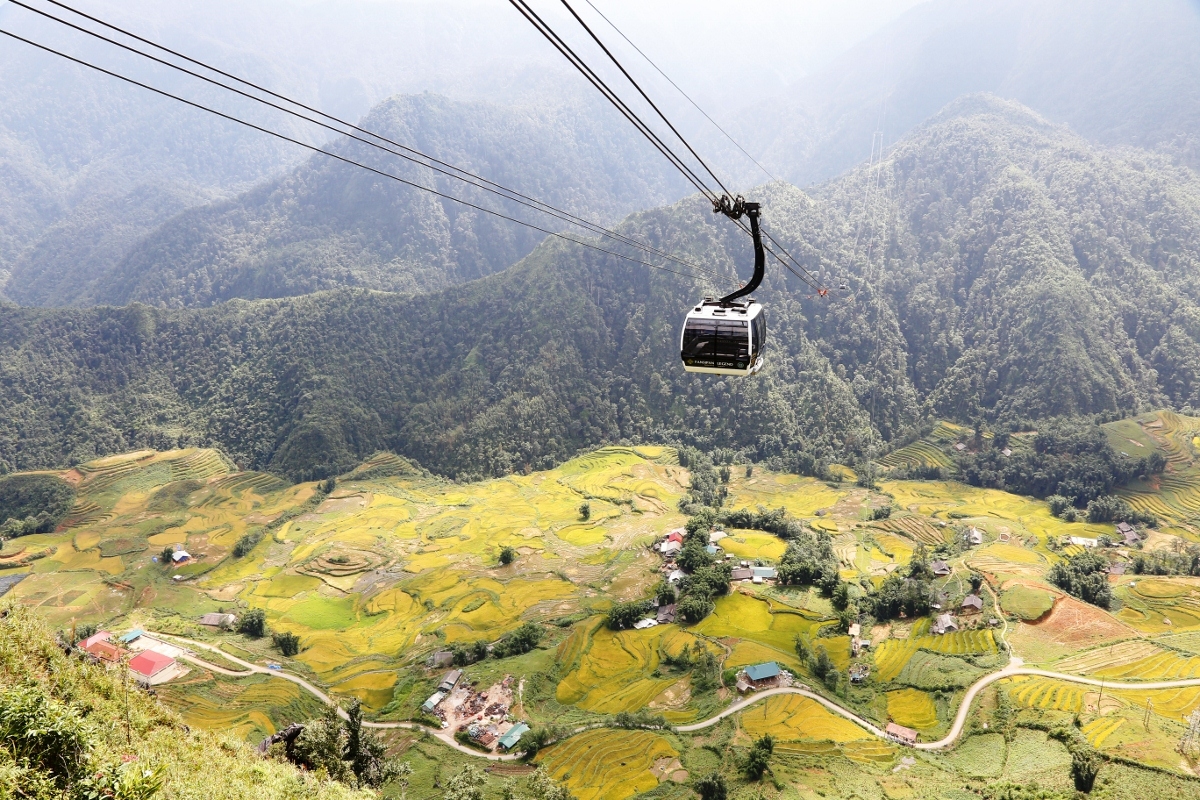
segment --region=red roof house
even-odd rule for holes
[[[120,662],[121,652],[119,648],[107,641],[94,641],[89,645],[80,647],[80,649],[99,660],[114,663]]]
[[[107,642],[111,637],[111,633],[107,631],[100,631],[77,643],[80,650],[87,650],[95,644],[99,642]]]
[[[669,542],[675,542],[682,543],[684,538],[682,534],[678,531],[673,531],[668,535],[667,540]]]
[[[175,660],[169,656],[150,650],[145,650],[135,657],[129,663],[130,669],[146,678],[151,678],[175,664]]]

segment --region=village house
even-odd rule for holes
[[[973,526],[967,531],[967,540],[970,546],[977,546],[982,544],[984,540],[984,532]]]
[[[175,659],[167,655],[151,650],[145,650],[130,660],[129,665],[130,671],[137,674],[143,683],[151,683],[157,677],[176,664]]]
[[[681,580],[687,575],[680,569],[676,569],[668,574],[667,579],[668,583],[674,584]]]
[[[191,555],[184,550],[176,550],[172,556],[172,561],[174,565],[180,565],[185,563],[191,559]]]
[[[983,605],[983,601],[978,595],[970,594],[963,601],[961,608],[961,613],[978,613],[982,611]]]
[[[637,630],[641,630],[656,626],[659,624],[656,618],[644,618],[634,623],[633,628]]]
[[[453,689],[460,679],[462,675],[462,670],[452,670],[445,674],[442,681],[438,687],[438,692],[449,693]]]
[[[518,722],[503,735],[499,738],[498,745],[499,749],[505,751],[511,750],[519,741],[524,734],[530,730],[529,726],[522,722]]]
[[[942,560],[936,560],[931,563],[930,568],[935,576],[943,577],[948,576],[952,573],[952,569],[946,561]]]
[[[677,541],[669,541],[662,544],[659,552],[664,556],[673,556],[682,550],[682,543]]]
[[[912,729],[897,724],[890,721],[885,728],[885,732],[889,738],[898,743],[908,746],[915,746],[919,739],[919,733]]]
[[[724,538],[727,538],[727,534],[723,531],[712,531],[709,536],[709,544],[715,544]]]
[[[757,579],[760,578],[763,580],[775,580],[777,577],[777,571],[774,567],[766,566],[756,566],[751,568],[753,577]]]
[[[426,700],[421,709],[424,713],[432,714],[436,708],[444,699],[446,695],[443,691],[437,691]]]
[[[772,661],[745,667],[743,673],[749,686],[755,689],[773,688],[778,684],[781,672],[780,668],[776,662]]]
[[[708,544],[705,549],[707,554],[711,556],[717,556],[721,549],[713,544]]]
[[[127,646],[135,642],[145,635],[144,631],[140,629],[136,629],[119,637],[118,642],[123,646]]]
[[[210,627],[227,628],[232,627],[236,621],[235,615],[228,613],[222,613],[212,612],[202,615],[199,624]]]
[[[849,676],[851,683],[858,684],[863,682],[870,675],[870,668],[868,664],[860,663],[851,666],[849,670]]]
[[[436,651],[430,655],[426,661],[427,667],[437,669],[452,666],[454,655],[452,651],[446,650]]]
[[[753,573],[751,569],[747,567],[736,567],[731,572],[731,581],[740,581],[751,580],[753,577]]]
[[[1089,548],[1094,548],[1098,546],[1098,540],[1094,538],[1070,536],[1068,536],[1068,544]]]
[[[676,619],[676,605],[674,603],[658,606],[656,619],[659,624],[667,624],[674,623]]]
[[[1136,547],[1142,542],[1143,538],[1132,526],[1125,522],[1121,522],[1116,525],[1117,532],[1122,538],[1125,546],[1130,547]]]
[[[940,635],[952,631],[957,631],[959,627],[957,622],[952,615],[946,613],[938,616],[935,621],[931,629],[934,634]]]

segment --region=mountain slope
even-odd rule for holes
[[[739,139],[782,176],[802,186],[828,179],[867,159],[873,134],[881,131],[889,143],[897,141],[945,105],[966,94],[986,92],[1018,102],[1098,143],[1160,149],[1192,167],[1200,166],[1200,100],[1192,89],[1200,79],[1200,9],[1191,0],[1171,0],[1150,4],[1121,0],[1004,0],[984,4],[967,0],[937,0],[915,7],[772,102],[750,109],[740,120]]]
[[[876,171],[860,170],[806,195],[782,183],[760,189],[767,229],[835,289],[822,299],[774,266],[757,296],[767,304],[771,341],[770,367],[752,381],[730,381],[686,375],[677,364],[680,315],[697,297],[724,290],[749,272],[749,242],[696,198],[627,218],[625,229],[729,276],[721,285],[698,284],[553,240],[499,274],[417,298],[357,290],[266,302],[231,302],[208,309],[11,310],[0,317],[0,456],[13,468],[62,464],[135,447],[216,442],[243,464],[300,476],[327,474],[379,448],[393,449],[444,475],[472,476],[541,467],[601,441],[666,438],[711,448],[728,447],[784,467],[806,469],[819,458],[855,458],[909,433],[934,414],[967,423],[987,419],[1021,425],[1052,415],[1122,414],[1165,403],[1186,408],[1200,403],[1200,185],[1194,173],[1143,155],[1102,151],[1014,103],[974,96],[949,107],[899,145]]]
[[[145,239],[111,269],[75,286],[75,294],[56,293],[52,302],[78,304],[143,302],[170,306],[205,305],[229,299],[292,296],[346,285],[409,293],[427,292],[496,272],[527,255],[544,235],[316,154],[289,175],[227,202],[187,212]],[[591,104],[503,108],[487,104],[456,102],[429,94],[389,99],[365,119],[364,127],[573,212],[603,221],[616,219],[648,202],[664,202],[682,194],[678,181],[669,176],[664,162],[630,131]],[[562,224],[393,157],[361,143],[344,140],[335,147],[348,158],[554,229]],[[20,302],[46,302],[49,297],[14,289],[9,293]],[[21,285],[24,272],[17,268],[13,285]]]

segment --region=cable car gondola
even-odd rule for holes
[[[681,357],[686,372],[740,376],[748,376],[757,373],[763,367],[766,336],[766,323],[763,306],[748,295],[757,289],[764,277],[765,257],[758,222],[761,204],[744,202],[741,198],[730,202],[726,196],[714,209],[714,213],[723,213],[735,220],[744,214],[749,218],[755,256],[755,270],[752,279],[746,286],[720,299],[706,298],[687,313],[681,336]]]

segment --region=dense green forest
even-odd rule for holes
[[[1002,424],[1064,415],[1123,414],[1156,404],[1200,405],[1197,261],[1200,256],[1200,191],[1195,175],[1148,156],[1099,150],[1014,104],[978,96],[952,106],[895,148],[876,176],[863,169],[807,195],[780,183],[760,190],[767,227],[789,250],[840,289],[821,299],[775,268],[761,291],[771,328],[770,366],[755,380],[733,381],[684,374],[676,361],[681,312],[701,294],[719,291],[560,242],[543,242],[528,258],[498,274],[416,299],[365,290],[342,290],[297,298],[172,311],[141,306],[71,310],[9,309],[0,318],[0,456],[11,469],[58,465],[136,446],[217,443],[241,463],[298,477],[334,473],[379,447],[393,449],[438,472],[466,477],[541,467],[601,441],[656,440],[741,451],[751,458],[802,471],[821,459],[855,460],[913,432],[932,415]],[[695,198],[626,219],[627,229],[729,274],[748,274],[749,242]]]

